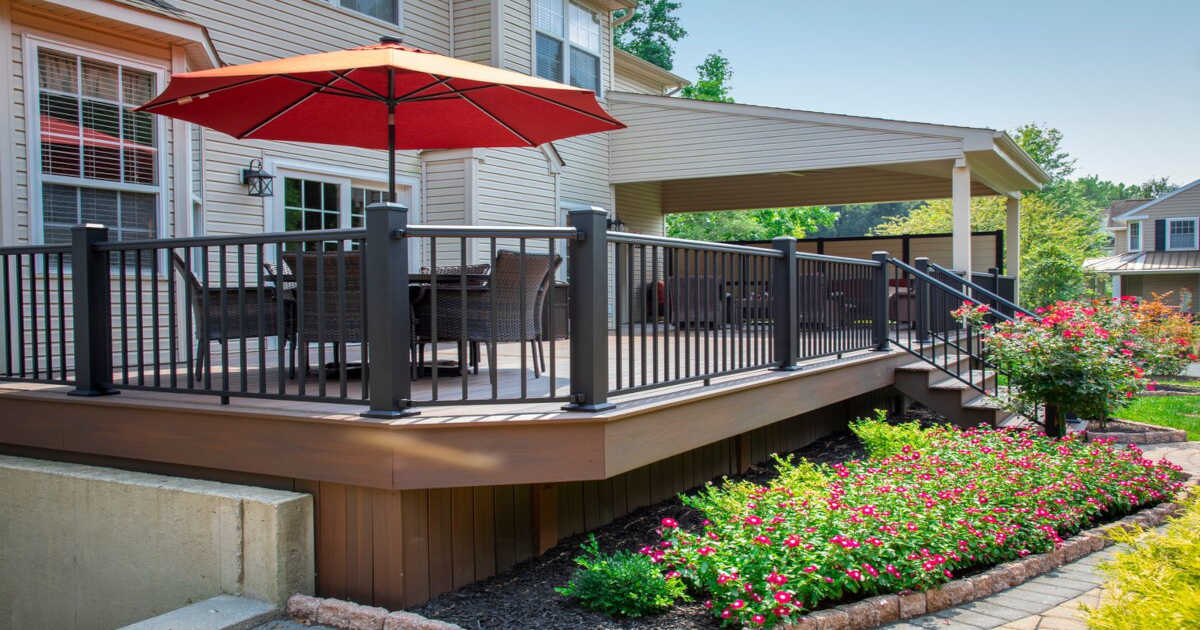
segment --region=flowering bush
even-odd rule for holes
[[[1179,335],[1179,315],[1167,307],[1139,304],[1133,297],[1120,300],[1100,300],[1089,302],[1059,302],[1049,307],[1036,309],[1037,319],[1018,314],[1015,320],[990,325],[984,321],[988,309],[967,302],[955,313],[981,328],[990,360],[1001,367],[1015,387],[1011,392],[1010,405],[1015,411],[1031,416],[1035,405],[1041,404],[1105,422],[1112,411],[1124,405],[1148,385],[1146,373],[1164,370],[1178,372],[1195,356],[1191,351],[1191,329],[1188,338],[1166,337],[1169,330]]]
[[[980,327],[989,358],[1006,373],[1013,388],[1007,401],[1013,410],[1031,417],[1036,405],[1048,405],[1048,422],[1060,408],[1087,418],[1106,419],[1110,411],[1123,405],[1146,386],[1145,373],[1137,359],[1147,351],[1142,339],[1136,334],[1136,323],[1131,302],[1098,301],[1093,303],[1059,302],[1048,308],[1037,308],[1039,319],[1018,314],[1016,319],[991,325],[984,322],[982,313],[968,302],[955,313]],[[1051,434],[1056,431],[1048,424]]]
[[[1160,376],[1174,376],[1182,373],[1188,363],[1197,359],[1197,347],[1200,343],[1200,329],[1189,315],[1181,312],[1179,307],[1167,305],[1164,300],[1170,293],[1162,296],[1155,294],[1151,300],[1133,301],[1133,314],[1137,332],[1143,340],[1143,345],[1148,351],[1143,358],[1143,368],[1149,374]]]
[[[923,450],[905,448],[895,456],[828,467],[826,488],[801,494],[783,483],[755,487],[748,496],[739,493],[737,502],[713,486],[683,501],[704,514],[703,531],[686,531],[669,518],[662,521],[660,545],[641,550],[672,576],[678,575],[707,598],[704,605],[730,625],[769,626],[794,618],[826,601],[939,585],[966,570],[1049,550],[1064,537],[1097,521],[1163,500],[1180,487],[1173,465],[1145,460],[1137,449],[1001,430],[960,430],[947,427],[927,430],[932,445]],[[794,477],[794,464],[778,459],[781,480]]]

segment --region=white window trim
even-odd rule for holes
[[[537,70],[537,35],[540,34],[558,41],[562,44],[562,77],[558,79],[551,79],[570,85],[570,48],[573,46],[570,41],[570,14],[569,5],[574,4],[586,10],[595,17],[596,13],[593,9],[581,3],[570,0],[562,0],[563,12],[563,37],[548,33],[537,28],[537,11],[536,0],[531,3],[531,25],[534,35],[531,39],[531,59],[530,74],[538,77]],[[603,98],[604,90],[604,71],[605,27],[603,23],[599,23],[600,35],[599,40],[599,50],[593,51],[581,48],[584,52],[594,55],[597,59],[597,88],[595,92],[598,99]]]
[[[1134,252],[1142,251],[1144,238],[1143,233],[1143,226],[1141,221],[1132,221],[1128,223],[1126,238],[1127,251]],[[1136,225],[1137,238],[1136,247],[1134,245],[1132,236],[1134,231]]]
[[[370,183],[386,190],[387,182],[387,171],[374,171],[340,167],[317,163],[267,157],[262,168],[273,175],[274,196],[264,199],[263,218],[265,232],[285,232],[284,211],[284,177],[293,177],[346,185],[340,187],[341,229],[349,229],[351,187],[357,182]],[[409,188],[411,199],[408,215],[408,224],[418,224],[422,215],[420,177],[397,173],[396,184]],[[420,266],[422,246],[409,247],[410,270],[417,270]]]
[[[1197,217],[1175,217],[1173,218],[1167,218],[1164,225],[1166,232],[1164,236],[1164,246],[1166,251],[1187,251],[1200,249],[1200,222]],[[1181,223],[1188,222],[1193,225],[1192,242],[1190,246],[1186,247],[1171,247],[1171,227],[1173,223]]]
[[[309,0],[316,3],[333,9],[346,15],[368,20],[382,26],[395,29],[402,29],[404,21],[404,0],[394,0],[396,7],[397,22],[393,23],[359,11],[341,6],[340,0]]]
[[[101,180],[85,180],[42,173],[41,134],[38,106],[39,82],[38,51],[44,48],[154,73],[156,82],[155,89],[160,92],[166,85],[168,59],[156,65],[143,59],[130,57],[111,49],[99,48],[22,33],[25,106],[29,215],[29,242],[36,245],[44,243],[44,222],[42,200],[42,186],[43,182],[151,193],[157,194],[155,238],[163,238],[169,221],[168,213],[169,179],[175,175],[168,171],[165,118],[155,115],[156,167],[159,181],[157,185],[126,184]]]

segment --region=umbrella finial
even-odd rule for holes
[[[399,45],[404,43],[400,37],[388,35],[384,35],[379,38],[380,44],[388,45],[389,44]]]

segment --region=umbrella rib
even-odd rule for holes
[[[478,86],[467,88],[456,88],[451,86],[447,86],[447,91],[437,93],[423,96],[405,99],[398,102],[421,102],[437,100],[442,100],[450,98],[456,98],[463,93],[498,87],[498,84],[489,84],[487,85]]]
[[[474,101],[468,96],[460,92],[458,96],[478,109],[483,113],[491,118],[506,129],[511,133],[526,142],[528,146],[536,146],[537,144],[491,112]]]
[[[368,94],[350,91],[343,88],[333,87],[329,82],[323,83],[286,74],[274,75],[273,76],[320,88],[329,95],[350,97],[376,101],[384,98],[377,99]],[[337,75],[344,80],[346,76],[334,71],[328,71]]]
[[[381,100],[386,100],[387,97],[381,93],[357,81],[348,75],[358,69],[353,69],[345,72],[342,76],[344,80],[361,89],[377,97]]]
[[[435,80],[434,82],[411,91],[403,95],[396,97],[397,102],[404,102],[414,95],[437,86],[444,84],[451,80],[453,77],[443,77],[439,79],[436,75],[430,74]]]
[[[250,78],[245,80],[219,87],[174,98],[168,101],[140,106],[139,110],[147,111],[168,105],[178,104],[180,100],[202,98],[206,98],[212,94],[243,86],[275,77],[277,75],[264,75]]]
[[[532,92],[519,87],[505,84],[495,84],[526,95],[575,112],[609,124],[619,124],[613,119],[597,115],[587,111]]]
[[[285,106],[265,119],[256,124],[246,131],[234,136],[239,139],[243,139],[254,133],[310,98],[320,93],[339,80],[343,78],[341,74],[331,71],[334,77],[324,84],[319,85],[308,93],[291,103]]]

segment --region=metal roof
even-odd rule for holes
[[[1166,252],[1153,251],[1149,252],[1136,252],[1084,260],[1084,268],[1090,271],[1113,274],[1175,272],[1200,272],[1200,251],[1180,251]]]

